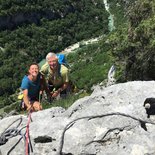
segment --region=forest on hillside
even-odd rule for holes
[[[154,0],[137,0],[128,7],[128,10],[126,14],[128,19],[128,24],[115,32],[115,33],[110,36],[110,40],[111,48],[113,55],[119,60],[120,64],[120,65],[124,65],[124,81],[141,80],[155,80],[155,74],[154,70],[155,66],[155,16],[154,8],[155,10],[155,4]]]
[[[0,59],[1,57],[0,66],[0,94],[1,98],[9,95],[15,92],[20,85],[21,80],[23,76],[26,72],[26,67],[30,62],[34,61],[38,62],[42,60],[49,51],[59,52],[68,46],[81,40],[99,36],[108,33],[108,14],[105,10],[104,5],[102,0],[92,1],[83,0],[79,1],[71,0],[58,0],[52,1],[46,0],[42,1],[34,0],[21,0],[23,1],[15,0],[2,0],[0,3],[0,20],[4,19],[2,24],[0,21],[0,25],[3,24],[0,31]],[[21,20],[23,14],[31,18],[32,15],[32,20],[27,21]],[[9,24],[5,26],[4,21],[8,22],[10,20]],[[34,15],[34,11],[37,19],[35,21]],[[51,11],[54,12],[52,15]],[[48,10],[49,12],[47,17]],[[36,15],[39,14],[39,17]]]
[[[94,37],[103,36],[103,37],[97,44],[84,47],[78,50],[75,54],[68,57],[69,61],[72,65],[71,77],[81,89],[90,89],[92,85],[100,82],[106,78],[106,74],[111,64],[114,63],[117,68],[116,76],[117,82],[123,82],[135,80],[155,80],[155,74],[154,70],[155,64],[155,18],[155,4],[154,0],[131,0],[133,1],[121,0],[107,1],[110,7],[110,11],[114,17],[116,30],[109,32],[108,26],[109,19],[108,21],[109,14],[105,9],[103,1],[97,0],[88,1],[84,0],[77,1],[71,0],[63,0],[65,1],[54,2],[51,6],[51,11],[58,4],[54,13],[56,13],[56,19],[47,17],[46,7],[44,7],[40,1],[27,1],[31,6],[26,13],[31,12],[31,16],[35,12],[33,4],[39,7],[36,12],[40,12],[36,23],[33,19],[26,22],[12,22],[16,25],[9,27],[3,27],[0,32],[0,59],[1,57],[0,66],[0,103],[7,104],[6,100],[6,96],[10,95],[15,92],[20,85],[21,80],[26,70],[26,65],[30,62],[34,60],[38,62],[44,58],[47,53],[51,50],[58,52],[72,44],[85,39],[89,39]],[[11,8],[16,7],[13,0],[8,3],[6,11],[4,6],[0,15],[1,17],[14,20],[17,14],[21,12],[16,8],[14,13]],[[64,7],[60,7],[60,3],[64,5]],[[44,15],[39,15],[42,11]],[[8,2],[1,1],[1,3],[6,3]],[[103,76],[99,76],[101,72]],[[7,18],[9,16],[12,18]]]

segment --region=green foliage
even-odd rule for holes
[[[100,43],[89,45],[78,50],[75,54],[73,53],[68,55],[67,59],[69,60],[69,63],[73,63],[74,61],[74,65],[72,66],[71,67],[71,74],[70,72],[71,80],[79,89],[84,89],[88,91],[90,91],[90,89],[93,85],[102,81],[106,79],[107,77],[108,71],[113,63],[114,61],[114,60],[109,51],[110,46],[109,45],[104,43],[105,42],[102,42]],[[104,47],[104,48],[101,47],[105,46]]]
[[[108,26],[107,14],[104,9],[104,5],[102,1],[98,1],[95,6],[93,2],[84,0],[82,1],[77,1],[73,0],[65,1],[60,0],[52,1],[47,0],[43,1],[30,0],[26,1],[9,0],[3,1],[0,2],[1,10],[0,17],[7,15],[4,19],[7,19],[11,14],[13,16],[22,13],[30,14],[33,12],[40,15],[39,24],[31,23],[15,24],[14,28],[13,30],[5,29],[0,31],[0,46],[5,50],[2,52],[0,52],[0,56],[1,60],[0,65],[0,90],[1,88],[0,96],[9,95],[15,92],[15,91],[20,85],[22,78],[26,72],[27,66],[31,61],[40,62],[51,49],[55,52],[59,52],[63,49],[72,44],[81,40],[86,39],[108,33]],[[54,20],[49,19],[43,16],[46,11],[52,11],[52,10],[62,16],[64,16],[60,18],[55,16]],[[14,22],[11,23],[14,24]]]
[[[83,96],[81,94],[77,95],[70,95],[68,96],[64,99],[56,100],[51,103],[53,104],[45,103],[47,102],[42,103],[43,107],[43,109],[46,109],[52,107],[62,107],[66,109],[72,105],[77,99],[81,98],[81,95],[82,97],[87,96],[88,96],[88,94],[84,94]]]
[[[16,102],[14,103],[9,106],[5,106],[4,111],[4,112],[8,113],[11,112],[11,111],[16,109],[17,110],[19,106],[19,102]]]
[[[95,84],[105,80],[107,76],[108,71],[112,64],[115,64],[116,68],[116,79],[120,82],[130,80],[155,80],[155,71],[154,73],[155,64],[155,4],[153,0],[132,0],[128,3],[131,5],[125,5],[124,9],[128,9],[126,15],[124,12],[123,7],[119,7],[125,2],[122,0],[107,1],[110,3],[110,12],[114,15],[115,25],[117,29],[109,34],[108,33],[108,13],[104,10],[103,1],[99,1],[96,6],[90,1],[83,0],[78,2],[73,0],[65,1],[58,0],[56,4],[55,1],[49,3],[52,7],[57,9],[56,11],[59,15],[61,14],[65,16],[51,21],[46,18],[41,18],[38,25],[33,24],[25,25],[18,27],[13,31],[7,30],[0,32],[0,45],[4,48],[3,52],[0,52],[0,56],[2,60],[0,63],[0,88],[2,93],[0,95],[12,93],[18,86],[23,74],[26,70],[24,66],[29,62],[33,60],[39,61],[43,59],[50,48],[54,51],[60,51],[71,44],[85,39],[98,36],[105,33],[107,36],[102,38],[102,40],[98,43],[87,46],[84,46],[81,42],[80,47],[75,53],[69,54],[67,58],[68,62],[71,66],[71,70],[70,77],[74,84],[80,89],[84,89],[90,92],[90,88]],[[10,14],[14,14],[14,12],[19,12],[18,7],[11,8],[11,4],[15,4],[15,1],[3,0],[1,8],[1,15]],[[32,4],[37,5],[37,11],[44,10],[46,7],[48,0],[41,4],[41,1],[27,1],[25,11],[35,10]],[[62,106],[66,108],[72,104],[79,96],[70,96],[72,97],[65,100],[56,101],[54,104],[57,106]],[[3,96],[0,99],[0,107],[7,105],[14,101],[9,99],[3,103]],[[74,12],[65,12],[65,5],[74,7]],[[126,21],[126,17],[128,17],[128,24]],[[18,62],[17,66],[14,62]]]
[[[139,1],[135,1],[135,3],[132,3],[134,4],[130,6],[128,13],[129,20],[132,27],[137,27],[140,22],[152,16],[154,12],[153,9],[154,11],[154,0],[137,0]]]
[[[4,107],[3,98],[4,97],[0,97],[0,109]]]
[[[154,49],[155,25],[155,16],[154,11],[155,7],[154,5],[154,1],[142,0],[144,1],[137,1],[133,7],[132,5],[129,15],[130,22],[129,35],[129,41],[128,45],[126,49],[126,55],[128,58],[126,64],[126,76],[128,80],[154,80],[155,78],[154,68],[155,66],[155,56],[154,52],[155,48]]]
[[[15,100],[10,98],[4,99],[9,95],[15,92],[20,85],[22,77],[26,74],[28,64],[33,61],[40,62],[51,49],[55,52],[59,52],[63,49],[72,44],[82,40],[100,36],[101,35],[105,36],[109,33],[108,28],[108,12],[104,8],[103,0],[96,1],[98,2],[84,0],[80,1],[71,0],[65,1],[60,0],[52,1],[46,0],[42,1],[32,0],[34,1],[28,0],[29,1],[22,0],[23,2],[15,0],[3,0],[0,2],[1,6],[0,17],[4,17],[6,18],[11,15],[13,18],[17,14],[23,13],[26,14],[35,12],[41,15],[37,22],[27,22],[20,24],[17,23],[12,30],[7,28],[0,31],[0,46],[5,49],[0,54],[0,86],[1,92],[0,106],[11,105]],[[107,74],[112,64],[115,64],[117,68],[117,78],[121,78],[122,70],[125,69],[121,66],[124,62],[126,57],[125,52],[131,43],[128,42],[127,32],[127,28],[123,27],[119,28],[118,32],[113,32],[106,37],[105,37],[98,43],[87,46],[80,44],[80,49],[74,53],[68,55],[67,59],[69,64],[71,65],[71,70],[70,77],[74,84],[80,89],[84,89],[90,92],[90,89],[94,84],[99,83],[107,78]],[[126,21],[122,14],[124,12],[118,6],[115,10],[114,4],[110,2],[113,12],[117,21],[115,27],[122,23]],[[55,105],[66,107],[70,106],[79,96],[70,96],[68,99],[56,102]],[[53,11],[59,16],[51,20],[43,15],[48,11]],[[9,111],[11,106],[8,106],[6,111]],[[118,61],[120,57],[121,62]],[[115,55],[117,59],[114,58]]]
[[[114,26],[117,28],[124,23],[126,23],[126,19],[125,14],[126,11],[125,11],[127,8],[127,6],[123,5],[124,1],[122,0],[116,0],[110,1],[110,0],[108,1],[109,5],[110,12],[113,16],[114,20]],[[133,3],[131,2],[135,0],[131,0],[127,3]]]
[[[129,24],[127,25],[125,24],[120,26],[117,30],[117,31],[111,33],[109,36],[108,42],[110,43],[111,49],[110,49],[112,53],[115,57],[117,61],[117,63],[120,67],[122,64],[121,70],[125,71],[123,75],[124,76],[120,76],[121,82],[124,78],[124,81],[129,80],[154,80],[155,78],[155,74],[154,70],[155,64],[155,56],[154,52],[155,50],[154,45],[155,31],[155,16],[154,12],[155,8],[154,1],[152,0],[151,1],[147,0],[138,0],[133,3],[129,8],[128,13],[127,15],[129,20],[128,19]]]

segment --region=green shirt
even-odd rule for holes
[[[64,83],[69,82],[69,81],[68,72],[69,74],[68,68],[63,65],[60,66],[60,70],[58,70],[58,71],[54,73],[53,70],[51,70],[47,62],[46,62],[41,68],[40,72],[44,75],[47,81],[53,84],[54,87],[58,87],[62,85]]]

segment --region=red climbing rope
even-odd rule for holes
[[[29,142],[30,144],[29,137],[29,123],[30,125],[32,111],[30,111],[28,115],[28,120],[26,128],[26,142],[25,146],[26,144],[25,149],[25,155],[29,155]]]

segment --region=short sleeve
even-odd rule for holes
[[[21,89],[24,90],[29,88],[28,80],[26,76],[25,76],[22,81],[21,85]]]
[[[63,80],[63,82],[69,82],[69,72],[68,68],[62,65],[61,66],[61,73]]]
[[[47,74],[49,66],[47,62],[41,67],[40,72],[42,72],[40,73],[44,75]]]

